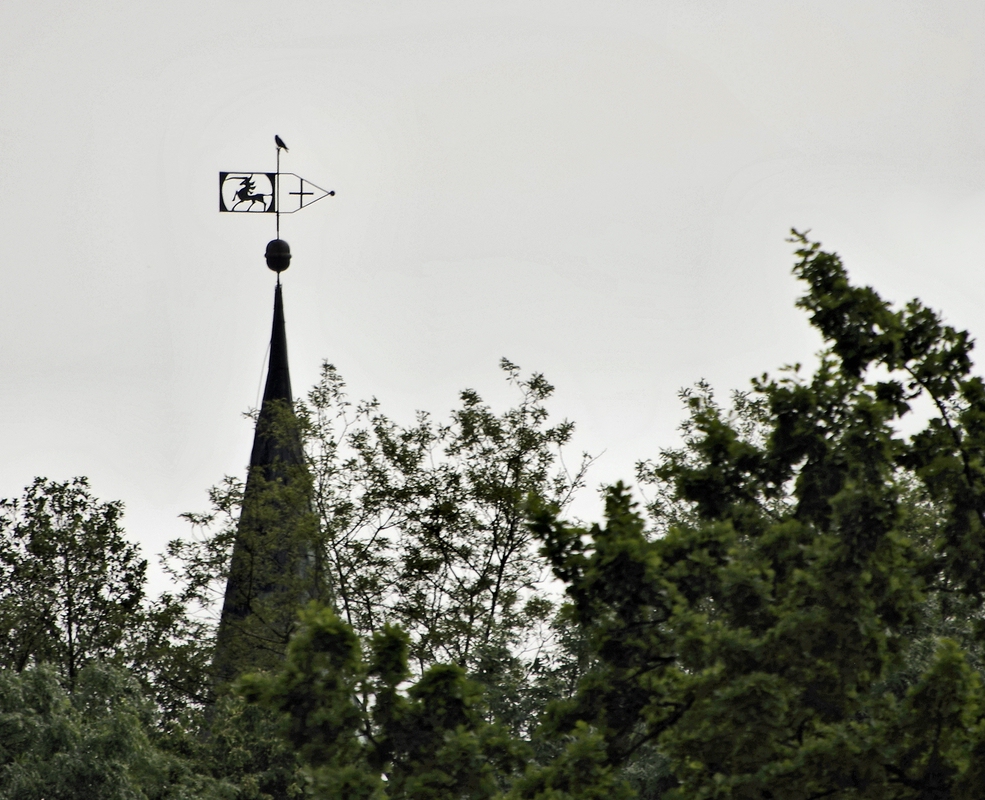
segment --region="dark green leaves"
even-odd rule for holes
[[[364,657],[360,643],[350,627],[329,610],[313,606],[304,613],[301,631],[291,642],[284,667],[272,676],[255,675],[244,678],[240,689],[248,699],[283,715],[285,733],[307,765],[311,788],[317,796],[345,798],[399,797],[426,800],[494,797],[508,777],[523,765],[522,749],[504,730],[486,721],[481,686],[467,679],[461,667],[440,664],[427,669],[418,681],[405,690],[400,686],[408,676],[406,665],[407,636],[388,628],[374,636],[368,657]]]
[[[120,525],[121,503],[100,503],[90,494],[84,477],[61,483],[38,479],[26,490],[23,499],[0,501],[0,664],[19,671],[34,663],[51,662],[71,684],[85,662],[115,655],[129,632],[137,628],[147,562],[139,558],[137,547],[125,539]]]
[[[852,286],[839,258],[798,235],[800,261],[794,271],[808,286],[801,302],[828,345],[813,377],[791,369],[777,379],[763,376],[727,410],[718,406],[706,385],[684,395],[689,413],[684,446],[640,467],[640,476],[656,495],[651,507],[658,536],[647,535],[623,487],[610,491],[606,522],[587,531],[569,528],[546,511],[535,512],[534,528],[598,660],[571,701],[556,705],[542,733],[604,742],[605,758],[584,752],[582,765],[622,765],[652,747],[667,798],[970,798],[980,795],[985,736],[977,643],[985,552],[982,520],[985,507],[985,397],[980,380],[970,375],[970,340],[915,301],[897,312],[872,289]],[[900,421],[923,396],[932,415],[914,436],[902,436]],[[542,783],[526,783],[526,797],[543,792],[554,766],[544,766]]]

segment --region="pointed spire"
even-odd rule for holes
[[[275,293],[269,364],[263,399],[264,402],[275,399],[293,402],[288,360],[286,330],[283,302],[283,292],[282,287],[279,282],[275,288]]]
[[[311,480],[306,468],[298,423],[293,410],[282,287],[276,285],[269,361],[262,405],[258,415],[251,458],[232,555],[218,631],[214,667],[217,685],[224,684],[245,669],[268,668],[282,656],[300,605],[314,596],[313,541],[318,525],[311,510]]]
[[[262,403],[257,423],[250,463],[250,468],[261,467],[268,479],[273,478],[277,469],[285,465],[301,465],[305,462],[296,426],[291,426],[286,430],[275,421],[280,414],[290,414],[293,418],[293,399],[289,367],[282,287],[279,282],[276,286],[268,368]]]

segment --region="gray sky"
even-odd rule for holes
[[[98,497],[126,501],[128,530],[151,557],[188,530],[177,514],[206,508],[206,488],[226,474],[244,474],[253,432],[240,414],[256,403],[269,329],[273,282],[261,254],[274,233],[270,217],[217,213],[218,170],[273,170],[275,132],[291,146],[281,165],[338,194],[282,221],[295,260],[283,279],[295,392],[313,384],[322,358],[337,364],[355,399],[376,395],[390,415],[407,422],[418,407],[443,416],[468,386],[503,408],[512,397],[496,366],[501,355],[545,375],[558,387],[553,411],[578,423],[575,448],[601,454],[591,483],[631,477],[634,462],[674,443],[681,412],[676,390],[706,377],[723,396],[755,375],[794,361],[810,362],[820,343],[796,308],[789,227],[805,228],[842,254],[852,275],[897,302],[918,295],[961,328],[985,330],[980,287],[985,237],[985,6],[981,2],[828,1],[531,2],[139,2],[7,0],[0,5],[0,223],[4,248],[0,322],[0,496],[16,496],[33,477],[89,476]]]

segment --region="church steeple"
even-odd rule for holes
[[[275,293],[270,353],[267,376],[263,399],[264,403],[271,400],[283,400],[289,403],[293,402],[287,348],[286,327],[283,304],[283,294],[281,285],[278,281],[275,289]]]
[[[282,286],[279,275],[291,260],[287,243],[277,239],[267,246],[267,263],[277,273],[269,360],[262,404],[258,416],[240,517],[236,533],[219,626],[214,667],[217,684],[223,684],[244,670],[271,667],[280,659],[293,628],[299,606],[315,595],[315,572],[312,561],[317,524],[311,509],[311,480],[306,468],[298,423],[293,410]]]
[[[293,398],[289,367],[282,287],[279,281],[275,289],[273,320],[266,380],[260,412],[257,423],[250,463],[250,468],[261,467],[267,472],[276,465],[300,465],[304,464],[300,441],[296,435],[288,437],[290,441],[282,441],[283,437],[272,436],[268,434],[280,407],[284,409],[293,408]]]

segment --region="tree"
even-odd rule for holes
[[[808,287],[800,303],[828,343],[812,376],[794,368],[761,378],[724,408],[703,384],[684,395],[689,414],[683,445],[640,467],[640,479],[653,494],[649,524],[621,483],[607,493],[605,521],[588,529],[562,521],[563,506],[584,474],[567,475],[557,453],[570,437],[570,425],[548,426],[543,404],[551,389],[540,375],[522,381],[514,365],[503,364],[522,396],[516,408],[497,416],[471,391],[445,426],[423,415],[409,428],[394,424],[371,402],[352,410],[331,367],[300,413],[309,443],[322,538],[315,557],[330,578],[334,607],[309,606],[281,664],[239,682],[239,695],[220,697],[208,740],[195,740],[175,715],[163,719],[135,694],[138,685],[100,660],[127,659],[131,641],[195,669],[166,631],[186,601],[207,600],[213,568],[229,556],[223,528],[196,547],[174,545],[185,561],[186,590],[138,618],[155,621],[154,636],[136,636],[125,610],[139,607],[143,567],[116,527],[120,506],[93,501],[85,484],[36,482],[20,501],[2,504],[0,642],[17,672],[0,673],[0,797],[72,796],[83,788],[110,796],[299,796],[394,798],[628,799],[639,788],[648,798],[758,798],[762,800],[972,800],[985,784],[985,692],[982,675],[985,538],[985,384],[971,373],[971,340],[915,301],[896,311],[870,288],[852,286],[838,257],[799,235],[796,274]],[[537,595],[541,556],[566,588],[567,603],[554,619],[564,645],[535,660],[521,652],[552,607]],[[240,497],[235,482],[213,494],[218,509],[234,521]],[[535,709],[554,696],[531,743],[517,709]],[[148,675],[180,674],[162,657]],[[61,672],[26,667],[52,658]]]
[[[92,661],[78,670],[73,691],[68,693],[59,674],[49,666],[31,667],[19,673],[0,669],[0,800],[73,800],[97,797],[106,800],[214,800],[231,797],[234,788],[198,774],[192,763],[170,751],[155,733],[155,708],[144,696],[139,683],[126,670]]]
[[[284,666],[273,675],[254,674],[243,679],[239,689],[250,702],[282,714],[285,736],[306,764],[311,794],[327,798],[373,798],[398,797],[410,800],[451,800],[491,798],[499,794],[510,777],[524,765],[524,748],[502,728],[485,720],[481,686],[469,680],[458,665],[433,665],[405,691],[401,686],[412,677],[407,665],[408,635],[388,626],[374,636],[365,656],[358,636],[331,610],[313,605],[304,612],[301,630],[291,641]]]
[[[410,658],[414,674],[421,675],[432,663],[453,662],[493,683],[511,673],[526,674],[533,659],[517,660],[522,650],[539,646],[538,630],[550,620],[554,605],[535,589],[546,576],[523,516],[526,495],[535,492],[563,508],[582,484],[589,461],[586,457],[569,473],[560,456],[574,429],[570,422],[549,425],[546,404],[554,389],[539,373],[523,379],[518,367],[504,360],[501,366],[520,397],[514,407],[498,415],[472,390],[461,392],[461,404],[445,424],[421,412],[412,426],[400,426],[382,413],[376,400],[352,406],[346,397],[342,380],[332,365],[324,365],[321,381],[297,407],[314,487],[312,497],[322,538],[315,558],[332,604],[360,637],[370,637],[388,625],[398,625],[410,634]],[[173,542],[170,548],[173,568],[186,587],[183,598],[207,606],[223,583],[243,497],[242,483],[232,478],[212,491],[213,512],[189,517],[204,534],[197,542]]]
[[[532,493],[564,508],[582,484],[591,459],[585,455],[570,473],[562,458],[575,426],[566,421],[550,426],[546,404],[554,389],[540,373],[523,378],[518,367],[504,359],[500,366],[520,395],[513,407],[498,415],[471,389],[460,393],[461,404],[447,423],[437,424],[423,412],[412,426],[402,428],[384,415],[374,401],[351,408],[337,373],[328,365],[301,412],[307,426],[316,504],[322,522],[327,576],[339,613],[361,636],[371,636],[387,625],[397,625],[410,634],[410,657],[415,675],[436,663],[455,663],[490,685],[505,685],[511,678],[521,694],[534,659],[518,657],[525,651],[536,653],[544,641],[540,633],[553,614],[554,605],[541,590],[546,574],[525,521],[525,499]],[[519,701],[518,691],[498,705],[501,714]]]
[[[19,671],[34,663],[51,663],[72,685],[84,663],[100,658],[115,658],[128,633],[138,628],[146,564],[139,556],[137,547],[125,539],[119,523],[122,512],[122,503],[101,503],[91,495],[85,477],[59,483],[37,477],[20,500],[0,500],[0,664]]]
[[[813,377],[803,378],[796,367],[775,380],[764,375],[730,413],[701,391],[686,397],[691,411],[684,448],[666,453],[643,471],[657,487],[658,535],[651,536],[624,486],[609,492],[605,523],[586,530],[563,524],[549,508],[536,508],[534,527],[598,660],[574,698],[553,708],[541,733],[588,749],[582,764],[623,765],[648,746],[666,760],[666,778],[656,790],[668,798],[974,798],[985,784],[985,695],[975,662],[983,633],[981,606],[985,557],[985,393],[981,379],[971,375],[970,337],[945,325],[916,300],[896,312],[870,288],[852,287],[839,258],[797,234],[799,262],[794,273],[809,286],[800,303],[829,344]],[[517,788],[522,797],[548,797],[553,766],[547,765]],[[926,397],[933,411],[917,434],[904,436],[898,422]],[[953,616],[964,609],[972,613],[964,625]],[[960,640],[935,635],[947,626]]]
[[[18,500],[0,500],[0,668],[19,672],[40,664],[55,669],[71,691],[83,666],[102,660],[130,670],[153,698],[164,719],[174,722],[209,700],[208,665],[212,656],[210,637],[205,625],[189,613],[186,601],[167,593],[150,600],[144,596],[146,565],[136,545],[126,539],[121,526],[123,507],[121,502],[101,502],[92,495],[85,477],[59,483],[37,477]]]
[[[0,750],[0,800],[91,797],[261,800],[289,796],[299,774],[295,757],[276,734],[267,714],[228,696],[205,712],[212,702],[211,666],[214,631],[197,618],[188,598],[166,594],[149,601],[143,595],[146,564],[121,530],[122,503],[102,503],[92,496],[85,478],[60,483],[38,478],[17,501],[3,501],[0,507]]]

